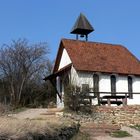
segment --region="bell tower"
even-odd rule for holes
[[[94,29],[89,22],[85,16],[81,13],[77,19],[70,33],[72,34],[76,34],[76,38],[78,41],[79,36],[79,34],[81,38],[85,37],[85,40],[88,41],[88,34],[94,31]]]

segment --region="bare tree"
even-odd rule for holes
[[[48,74],[49,76],[52,72],[54,64],[54,61],[52,61],[48,59],[48,61],[46,63],[46,71],[45,78]]]
[[[25,40],[18,39],[20,40],[14,41],[9,45],[3,45],[0,50],[0,73],[1,77],[6,79],[8,83],[9,86],[8,87],[9,95],[10,93],[11,104],[18,106],[20,104],[23,91],[25,93],[24,89],[26,89],[26,87],[30,81],[30,80],[34,79],[36,75],[44,70],[46,66],[46,62],[48,61],[47,54],[50,52],[46,43],[42,43],[30,45],[27,40],[23,39]]]

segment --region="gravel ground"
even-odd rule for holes
[[[118,138],[113,138],[109,136],[98,136],[95,138],[93,139],[96,140],[140,140],[140,132],[136,130],[129,127],[126,127],[124,126],[120,129],[126,131],[132,135],[132,137]]]

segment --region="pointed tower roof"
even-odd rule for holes
[[[94,31],[94,29],[89,22],[85,16],[81,13],[75,23],[72,29],[71,34],[78,34],[83,35],[87,35],[93,31]]]

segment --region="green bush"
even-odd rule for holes
[[[73,111],[77,112],[79,111],[85,113],[91,113],[91,106],[89,105],[89,101],[85,100],[86,96],[85,93],[80,92],[79,87],[73,85],[69,85],[65,88],[64,101],[65,110]]]
[[[69,85],[65,88],[64,101],[65,109],[67,110],[78,111],[79,107],[78,106],[78,100],[76,95],[74,94],[76,94],[75,90],[75,86],[71,85]]]

